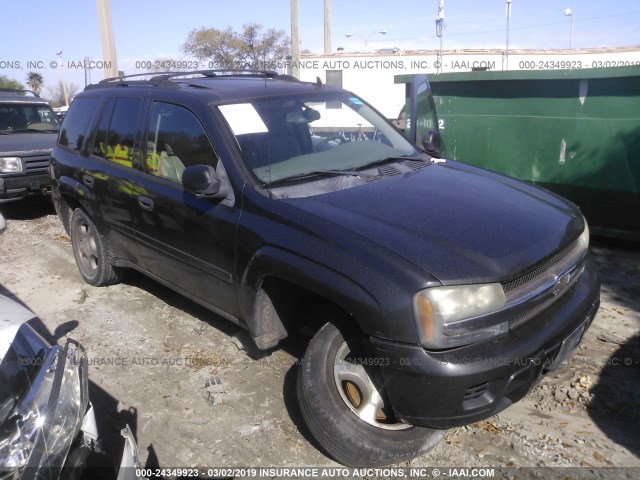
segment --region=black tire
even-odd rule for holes
[[[346,350],[351,360],[348,371],[363,365],[356,358],[366,358],[366,345],[356,336],[347,335],[347,341],[335,325],[327,322],[315,335],[310,342],[298,372],[297,393],[302,415],[310,431],[328,455],[343,465],[354,467],[376,467],[409,460],[434,448],[443,437],[443,431],[404,424],[394,419],[392,412],[388,411],[388,405],[376,410],[375,418],[359,413],[353,400],[354,385],[349,385],[349,381],[341,381],[341,374],[334,365],[341,364]],[[380,389],[379,372],[368,370],[357,370],[359,376],[364,371],[384,398],[384,391]],[[360,406],[364,406],[367,395],[360,393]]]
[[[70,234],[72,247],[77,266],[84,280],[88,283],[95,286],[104,286],[120,282],[122,275],[121,270],[114,268],[111,264],[109,258],[109,248],[107,242],[101,235],[91,220],[82,209],[76,208],[73,213],[70,224]]]

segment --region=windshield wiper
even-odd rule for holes
[[[264,183],[261,187],[268,188],[277,185],[307,178],[334,176],[345,176],[368,177],[372,177],[376,175],[363,175],[363,172],[352,170],[315,170],[317,171],[305,172],[285,177]]]
[[[16,129],[9,132],[7,133],[31,132],[38,133],[56,133],[60,130],[50,129],[41,129],[27,128],[23,128],[21,129]]]
[[[428,162],[430,161],[422,155],[418,154],[419,155],[392,156],[381,159],[359,166],[355,169],[358,171],[365,170],[379,166],[387,163],[391,163],[404,161],[409,160],[414,160]]]

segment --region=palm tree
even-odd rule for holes
[[[42,88],[44,82],[43,77],[40,73],[34,72],[29,72],[27,78],[27,83],[30,89],[34,91],[38,96]]]

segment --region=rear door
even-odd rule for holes
[[[137,263],[137,249],[134,232],[136,211],[133,207],[133,188],[142,157],[141,143],[142,139],[142,113],[145,101],[142,97],[115,97],[106,99],[92,138],[89,154],[89,161],[84,162],[80,170],[79,180],[93,195],[91,216],[101,223],[101,230],[114,248],[116,254],[133,263]]]
[[[161,101],[153,101],[150,106],[145,139],[146,152],[144,166],[135,186],[134,205],[141,266],[177,289],[198,299],[223,312],[236,316],[238,311],[233,282],[235,259],[235,230],[241,211],[232,204],[223,205],[219,200],[199,199],[183,190],[181,182],[183,169],[190,165],[208,165],[218,169],[220,163],[212,142],[197,114],[187,106]]]

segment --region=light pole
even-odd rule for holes
[[[115,42],[112,24],[112,20],[110,10],[110,0],[96,0],[97,13],[98,17],[101,42],[105,67],[104,72],[105,76],[111,78],[118,76],[117,58],[115,46]]]
[[[379,34],[384,35],[388,33],[386,30],[380,30],[372,33],[364,37],[364,41],[365,45],[368,45],[368,42],[369,38],[376,34]],[[353,37],[351,36],[355,36],[358,34],[352,33],[348,33],[344,35],[348,38]]]
[[[508,71],[509,65],[509,23],[511,15],[511,8],[512,0],[506,0],[506,68]]]
[[[571,49],[573,48],[572,44],[573,42],[573,35],[574,25],[575,15],[572,11],[571,8],[566,8],[565,11],[565,15],[569,17],[570,17],[571,21],[570,26],[570,44],[569,48]]]
[[[436,20],[436,34],[439,39],[440,46],[438,55],[437,66],[437,72],[440,73],[442,72],[443,55],[443,27],[445,15],[444,6],[444,0],[439,0],[438,9],[438,16]]]
[[[58,51],[60,52],[56,52],[56,54],[59,58],[58,63],[60,69],[61,81],[63,92],[65,102],[65,106],[69,105],[67,92],[65,83],[64,78],[62,60],[61,61],[62,50]]]
[[[291,0],[291,46],[292,68],[292,76],[298,79],[300,78],[300,69],[299,64],[300,60],[299,43],[299,31],[298,0]]]
[[[331,54],[331,0],[324,0],[324,54]]]

